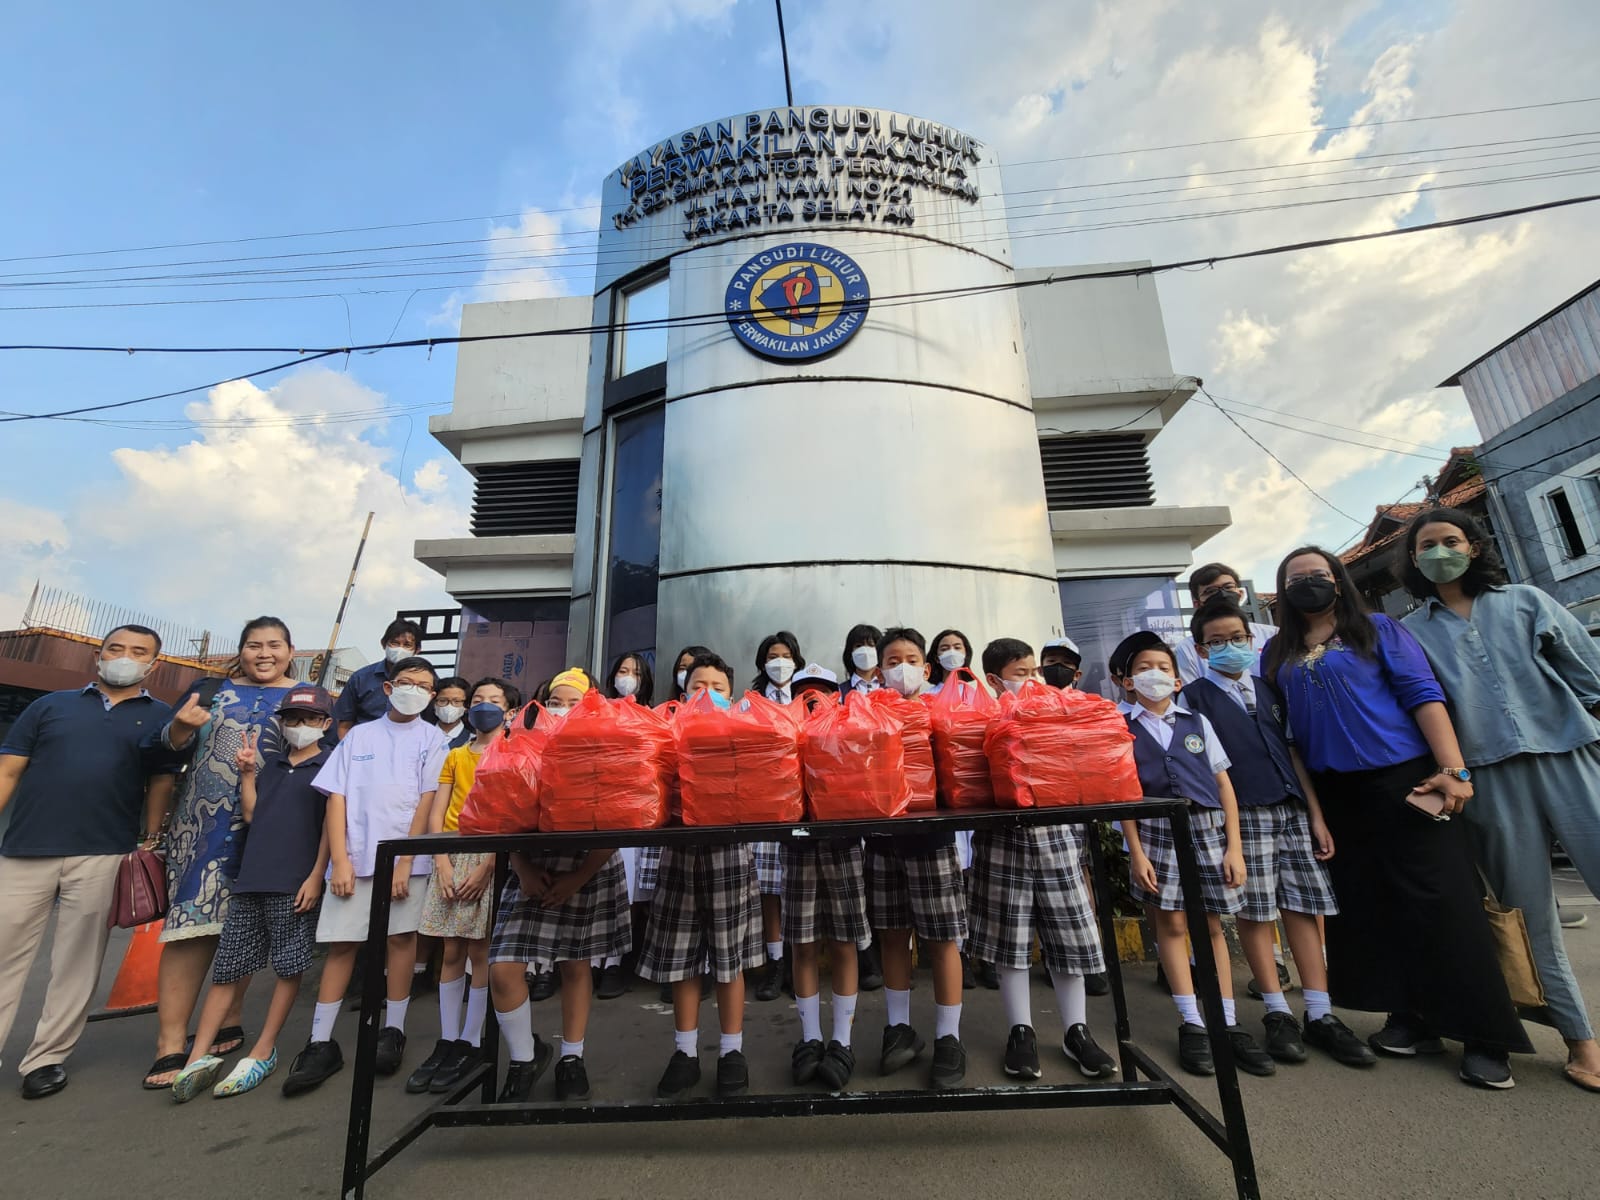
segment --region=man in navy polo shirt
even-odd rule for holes
[[[32,702],[0,744],[0,811],[11,809],[11,822],[0,845],[0,1045],[14,1022],[22,990],[57,898],[60,908],[53,944],[50,981],[33,1041],[19,1065],[24,1098],[38,1100],[66,1087],[65,1063],[85,1027],[109,938],[109,922],[118,864],[141,840],[141,818],[148,846],[162,827],[172,802],[174,775],[151,773],[139,749],[143,737],[167,721],[171,709],[140,686],[156,662],[162,644],[156,631],[137,625],[117,627],[106,636],[97,658],[98,680],[80,689],[53,692]]]
[[[355,671],[347,682],[335,705],[334,716],[338,739],[342,739],[354,725],[376,720],[386,715],[389,705],[385,687],[391,664],[419,654],[421,629],[416,622],[397,618],[385,630],[382,641],[384,657]]]

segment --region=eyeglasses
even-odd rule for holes
[[[1215,651],[1229,646],[1240,649],[1249,649],[1253,643],[1253,637],[1249,635],[1242,635],[1227,639],[1212,639],[1202,643],[1203,647],[1209,651]]]
[[[1326,570],[1290,576],[1286,580],[1286,586],[1291,586],[1298,583],[1309,581],[1314,581],[1334,582],[1334,576]]]

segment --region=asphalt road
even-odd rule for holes
[[[1091,1196],[1226,1198],[1234,1195],[1228,1164],[1175,1109],[1150,1108],[962,1115],[872,1116],[431,1132],[377,1176],[367,1193],[376,1200],[461,1195],[547,1195],[576,1200],[701,1200],[730,1193],[843,1197],[898,1193],[925,1198]],[[1517,1087],[1506,1093],[1479,1092],[1456,1081],[1456,1055],[1355,1071],[1318,1058],[1268,1079],[1241,1077],[1263,1194],[1268,1198],[1487,1197],[1592,1197],[1600,1193],[1600,1095],[1584,1094],[1559,1077],[1565,1049],[1553,1030],[1532,1027],[1537,1055],[1514,1059]],[[137,1083],[153,1054],[153,1015],[92,1024],[70,1063],[70,1087],[45,1102],[23,1102],[15,1090],[15,1066],[37,1014],[46,968],[41,955],[4,1054],[6,1086],[0,1093],[0,1196],[33,1198],[164,1195],[262,1197],[337,1196],[348,1105],[348,1071],[311,1096],[285,1101],[274,1082],[245,1097],[175,1106],[167,1094],[142,1092]],[[670,1053],[671,1018],[640,983],[627,997],[598,1004],[586,1047],[597,1098],[646,1097]],[[748,1006],[746,1049],[758,1091],[785,1084],[795,1016],[787,1000]],[[1006,1029],[997,993],[967,992],[964,1027],[973,1084],[997,1084]],[[1135,1036],[1162,1061],[1174,1062],[1175,1014],[1142,965],[1127,970]],[[1558,885],[1565,901],[1591,914],[1590,927],[1568,934],[1568,950],[1594,1012],[1600,1015],[1600,905],[1570,873]],[[1047,1082],[1070,1082],[1050,991],[1037,985],[1034,999]],[[417,1109],[397,1079],[382,1082],[375,1110],[375,1141]],[[431,1049],[435,1010],[430,996],[412,1005],[409,1067]],[[882,994],[863,998],[855,1039],[864,1059],[875,1058]],[[930,1033],[931,989],[921,976],[913,998],[914,1021]],[[707,1087],[714,1071],[715,1021],[708,1004],[702,1024]],[[309,1029],[310,996],[304,993],[287,1042],[295,1048]],[[1091,1000],[1091,1023],[1110,1043],[1110,1001]],[[557,1001],[536,1008],[541,1034],[558,1032]],[[1346,1013],[1359,1034],[1375,1030],[1379,1017]],[[258,1023],[268,989],[259,986],[246,1015]],[[340,1039],[353,1052],[354,1015],[341,1018]],[[1259,1022],[1260,1005],[1243,1000],[1241,1019]],[[857,1079],[874,1087],[873,1063]]]

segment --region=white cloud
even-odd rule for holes
[[[432,327],[458,328],[462,304],[470,303],[533,299],[588,292],[594,274],[600,204],[597,194],[579,198],[565,197],[556,209],[526,208],[512,225],[491,223],[486,242],[486,260],[480,277],[472,287],[450,293],[427,322]]]
[[[0,629],[17,628],[36,581],[58,587],[76,588],[80,581],[77,562],[72,557],[72,540],[67,523],[59,513],[10,499],[0,498]]]
[[[1278,339],[1280,327],[1254,318],[1247,310],[1236,312],[1230,309],[1217,329],[1218,342],[1217,369],[1223,371],[1248,367],[1263,361],[1269,349]]]

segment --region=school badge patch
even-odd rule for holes
[[[1205,745],[1203,737],[1198,734],[1192,733],[1185,736],[1184,743],[1185,748],[1190,752],[1197,755],[1203,753],[1205,749]]]
[[[817,243],[792,242],[758,252],[736,270],[725,292],[725,310],[732,332],[752,352],[778,361],[801,361],[817,358],[837,350],[860,330],[870,305],[870,288],[864,272],[852,257]]]

